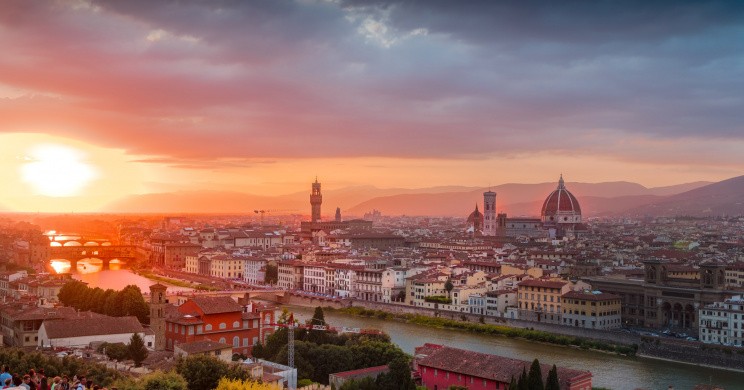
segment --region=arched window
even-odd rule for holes
[[[240,327],[240,323],[239,321],[235,321],[233,324],[233,328],[238,328]]]
[[[219,339],[219,343],[225,344],[226,343],[226,339],[223,337]]]
[[[212,326],[211,324],[207,324],[206,326],[205,324],[205,329],[206,331],[210,331],[212,330]]]
[[[236,348],[240,347],[240,338],[237,336],[236,335],[233,339],[233,347]]]
[[[219,329],[226,329],[226,323],[223,322],[219,324]]]

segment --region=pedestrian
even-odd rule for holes
[[[59,387],[61,382],[61,377],[57,376],[55,376],[52,381],[51,390],[61,390],[61,387]]]
[[[45,372],[43,368],[38,369],[37,378],[37,382],[39,386],[39,390],[50,390],[49,388],[48,379],[45,374]]]
[[[23,383],[19,384],[27,390],[31,390],[30,381],[31,383],[30,375],[27,374],[22,377],[22,382]]]
[[[2,368],[2,373],[0,373],[0,383],[5,384],[5,383],[7,379],[11,379],[12,381],[12,376],[9,372],[9,366],[5,365]]]

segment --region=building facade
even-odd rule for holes
[[[699,331],[699,340],[705,343],[710,343],[728,345],[732,345],[740,347],[744,344],[744,298],[741,294],[721,302],[716,302],[706,306],[700,310]]]
[[[569,291],[562,296],[562,318],[561,323],[564,325],[590,329],[600,329],[607,330],[622,328],[621,313],[621,297],[617,295],[598,292],[599,291]]]
[[[454,387],[472,389],[486,389],[507,390],[512,378],[519,378],[523,371],[529,371],[531,362],[432,344],[426,344],[415,349],[414,362],[414,371],[421,379],[421,385],[431,390],[442,390]],[[587,371],[582,371],[558,367],[557,371],[560,390],[592,390],[592,374]],[[548,373],[552,367],[544,363],[541,367],[544,383],[546,382]]]
[[[565,281],[553,281],[533,279],[529,279],[518,283],[518,299],[519,319],[560,324],[561,322],[561,307],[562,295],[570,291],[570,284]]]

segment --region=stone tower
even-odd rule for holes
[[[321,189],[321,185],[318,181],[316,176],[316,179],[314,183],[312,183],[312,192],[310,196],[311,209],[312,213],[311,222],[321,222],[321,208],[322,200]]]
[[[341,222],[342,220],[341,216],[341,212],[340,207],[337,207],[335,215],[335,222]]]
[[[483,223],[483,227],[482,234],[485,236],[495,236],[497,229],[496,206],[496,192],[491,191],[483,192],[484,200]]]
[[[166,349],[165,336],[165,314],[167,302],[166,297],[166,293],[167,287],[159,283],[150,286],[150,300],[149,304],[150,308],[150,326],[155,334],[155,351],[161,351]]]

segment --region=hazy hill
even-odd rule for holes
[[[341,207],[344,216],[361,215],[376,208],[387,215],[439,215],[464,216],[472,211],[477,202],[482,209],[482,194],[487,188],[447,186],[413,189],[396,188],[382,189],[371,186],[356,186],[332,190],[323,190],[323,216],[332,216],[336,207]],[[267,196],[236,192],[220,191],[189,191],[128,196],[106,206],[104,211],[112,212],[178,213],[183,212],[226,213],[249,213],[256,209],[273,210],[277,213],[292,213],[309,214],[309,185],[306,191],[277,196]],[[568,182],[567,186],[581,201],[585,215],[604,215],[616,213],[658,200],[655,195],[674,193],[706,184],[702,182],[650,189],[632,182],[576,183]],[[497,209],[513,215],[538,216],[544,198],[557,187],[556,183],[520,184],[510,183],[492,187],[497,194]]]
[[[739,176],[716,183],[711,184],[685,192],[660,199],[645,205],[628,210],[627,214],[638,215],[669,216],[707,216],[730,215],[744,215],[744,176]]]
[[[352,207],[349,212],[355,214],[362,214],[374,208],[388,215],[436,215],[465,216],[473,210],[477,202],[482,210],[482,193],[488,189],[479,189],[474,191],[421,194],[403,194],[374,198]],[[694,183],[649,189],[639,184],[630,182],[574,183],[570,182],[565,185],[580,201],[585,215],[589,216],[615,214],[656,200],[655,193],[670,193],[677,189],[683,191],[688,188],[703,185]],[[497,210],[513,216],[537,216],[546,196],[557,187],[557,183],[522,184],[510,183],[490,188],[497,193]]]
[[[309,202],[310,188],[306,191],[277,196],[265,196],[239,192],[219,191],[188,191],[134,195],[123,198],[109,204],[105,207],[105,211],[113,212],[173,213],[186,212],[221,213],[251,212],[256,209],[273,210],[278,213],[292,213],[309,214]],[[333,215],[337,206],[345,210],[352,206],[371,198],[393,194],[452,191],[468,191],[474,188],[457,186],[437,187],[418,189],[381,189],[371,186],[356,186],[333,190],[323,190],[323,215]]]

